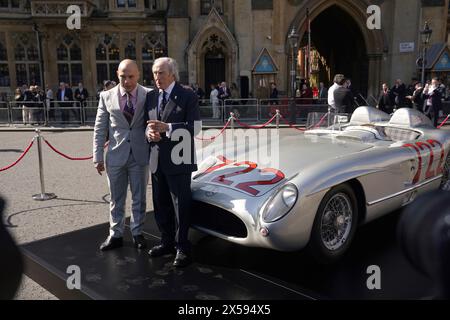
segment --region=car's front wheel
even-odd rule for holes
[[[339,259],[347,250],[356,231],[358,215],[358,209],[356,197],[352,188],[347,184],[342,184],[331,189],[324,197],[321,202],[314,221],[310,241],[308,247],[310,254],[320,263],[331,263]]]
[[[450,191],[450,153],[449,153],[446,159],[446,161],[444,165],[442,181],[441,182],[440,189],[446,191]]]

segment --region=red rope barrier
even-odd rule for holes
[[[261,129],[267,126],[274,121],[275,118],[276,120],[277,115],[274,115],[270,120],[265,123],[261,125],[256,126],[250,125],[247,124],[242,122],[238,119],[235,119],[238,124],[243,127],[253,129]]]
[[[223,134],[223,133],[229,125],[231,122],[231,118],[225,125],[219,133],[219,134],[210,138],[204,138],[194,137],[198,140],[203,141],[213,141],[218,137]]]
[[[319,121],[318,123],[314,125],[304,129],[302,128],[298,128],[294,126],[282,115],[281,116],[281,117],[286,124],[288,124],[288,126],[299,131],[304,132],[308,130],[316,128],[320,126],[325,120],[328,116],[328,114],[325,114]]]
[[[447,115],[446,119],[437,127],[439,129],[443,127],[445,123],[449,120],[450,116],[450,115]]]
[[[19,158],[13,163],[10,165],[3,168],[0,168],[0,172],[7,170],[13,167],[19,163],[22,159],[28,152],[31,148],[34,143],[34,139],[33,138],[29,145]]]
[[[317,124],[311,127],[307,128],[308,129],[316,128],[320,126],[325,120],[328,116],[328,113],[326,114],[321,118]]]
[[[286,119],[285,118],[285,117],[281,115],[281,118],[289,127],[302,132],[306,131],[307,129],[298,128],[294,126]]]
[[[93,156],[81,158],[77,158],[69,156],[59,151],[54,147],[44,138],[43,137],[44,142],[55,152],[65,158],[71,160],[76,161],[80,161],[89,160],[93,159]]]

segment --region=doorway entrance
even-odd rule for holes
[[[209,97],[211,90],[211,83],[216,85],[221,82],[226,81],[226,75],[225,56],[221,50],[217,50],[215,51],[208,51],[205,55],[204,66],[205,64],[205,73],[204,77],[205,81],[205,87],[206,97]]]
[[[360,92],[363,96],[367,96],[368,88],[369,60],[366,45],[361,31],[357,23],[352,16],[338,6],[334,5],[321,12],[311,23],[311,39],[312,45],[321,61],[317,61],[318,69],[315,74],[317,83],[324,82],[326,86],[331,86],[335,73],[341,73],[352,80],[352,90],[356,97]],[[299,46],[301,47],[307,46],[308,36],[306,32]]]

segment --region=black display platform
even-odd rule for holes
[[[106,224],[41,240],[21,246],[28,276],[61,299],[124,299],[203,300],[214,299],[237,300],[340,299],[424,299],[433,296],[432,283],[412,268],[402,255],[396,240],[396,229],[399,213],[394,213],[359,229],[350,251],[339,263],[329,266],[318,266],[304,253],[284,253],[264,249],[243,247],[193,230],[191,234],[195,263],[184,269],[172,268],[173,255],[155,259],[148,256],[147,250],[140,252],[133,248],[128,228],[126,234],[124,247],[110,252],[100,252],[97,247],[106,237],[109,228]],[[81,290],[69,290],[65,284],[69,275],[66,271],[69,265],[78,265],[81,270]],[[366,283],[368,278],[367,267],[377,265],[381,270],[381,290],[368,290]],[[159,243],[158,233],[152,214],[149,214],[145,228],[145,233],[149,246]]]

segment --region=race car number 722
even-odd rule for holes
[[[436,176],[443,173],[444,167],[444,161],[445,153],[444,146],[438,141],[430,139],[425,142],[417,142],[413,144],[406,144],[402,147],[413,149],[417,154],[418,160],[418,168],[416,173],[413,179],[413,185],[419,182],[422,174],[423,158],[423,153],[427,154],[427,151],[429,151],[429,160],[426,172],[425,173],[425,180]],[[439,147],[440,151],[440,160],[436,169],[433,171],[434,155],[435,157],[434,150]]]
[[[223,156],[219,156],[217,157],[222,163],[214,166],[205,171],[204,174],[211,173],[224,167],[230,165],[236,166],[240,168],[236,171],[214,177],[211,181],[212,182],[229,186],[230,186],[236,183],[230,178],[245,174],[257,169],[258,165],[255,163],[249,161],[237,162],[229,160]],[[268,185],[275,184],[279,182],[285,178],[284,173],[279,170],[271,168],[261,168],[263,169],[258,169],[261,173],[265,173],[269,172],[274,174],[273,178],[268,180],[246,181],[238,183],[234,186],[237,189],[241,190],[250,194],[256,196],[261,192],[252,186],[263,185]],[[241,167],[246,166],[245,169]]]

